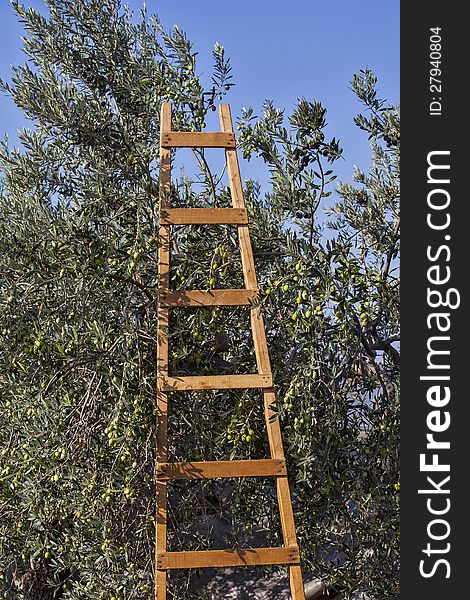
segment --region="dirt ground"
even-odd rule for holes
[[[223,598],[227,600],[290,600],[288,577],[271,576],[264,574],[258,575],[254,572],[244,572],[239,569],[224,569],[216,574],[204,574],[195,580],[193,586],[194,591],[202,592],[206,594],[200,596],[206,600],[219,600]]]

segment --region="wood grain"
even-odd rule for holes
[[[218,478],[241,477],[261,477],[286,475],[286,465],[284,460],[261,459],[259,460],[208,461],[202,462],[187,462],[161,463],[157,464],[157,468],[156,475],[158,480],[179,479],[203,479]]]
[[[156,481],[156,532],[155,559],[162,552],[167,551],[167,483],[163,481]],[[162,389],[157,389],[157,419],[156,462],[166,462],[168,455],[168,395]],[[157,372],[158,376],[166,375],[168,371],[168,339],[169,309],[159,304],[157,310],[157,348],[156,352]],[[170,226],[159,226],[158,275],[158,284],[160,288],[168,288],[170,281],[170,252],[171,230]],[[171,150],[160,147],[159,200],[159,207],[160,211],[168,206],[170,194],[171,176]],[[167,572],[156,569],[155,578],[155,600],[167,600]],[[160,127],[162,131],[171,129],[171,104],[163,103],[161,109]]]
[[[257,294],[256,290],[242,290],[228,289],[226,290],[193,290],[183,291],[161,290],[159,300],[162,305],[170,307],[181,307],[185,306],[190,307],[219,306],[245,306],[249,305],[255,301]]]
[[[228,550],[195,551],[160,553],[157,557],[157,568],[162,569],[178,569],[216,567],[226,567],[256,565],[293,564],[298,564],[300,560],[298,547],[265,548]]]
[[[162,389],[167,392],[174,391],[232,389],[272,388],[272,376],[269,374],[241,374],[239,375],[225,375],[199,376],[163,377],[161,380]]]
[[[207,225],[216,224],[248,224],[248,218],[246,209],[232,208],[175,208],[173,209],[165,209],[160,212],[160,223],[166,225],[192,225],[203,224]]]
[[[161,144],[163,148],[180,147],[221,148],[235,148],[235,137],[234,133],[212,132],[184,132],[166,131],[161,133]]]

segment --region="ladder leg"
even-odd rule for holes
[[[277,477],[277,493],[284,543],[286,546],[291,545],[297,545],[295,526],[290,492],[288,480],[286,476],[282,477]],[[301,570],[300,565],[291,565],[289,569],[290,584],[292,600],[305,600],[305,595]]]
[[[156,533],[155,556],[155,564],[157,564],[159,554],[167,551],[167,481],[156,481]],[[167,394],[159,391],[157,395],[157,462],[165,462],[168,456],[167,447]],[[155,600],[167,600],[167,574],[166,570],[156,570],[155,577]]]
[[[286,546],[297,546],[295,526],[291,498],[287,476],[276,477],[277,485],[277,494],[284,544]],[[250,312],[251,326],[258,369],[259,373],[265,374],[271,373],[271,369],[263,317],[259,308],[253,308]],[[263,392],[265,417],[271,454],[271,459],[284,459],[284,453],[279,420],[270,421],[274,414],[272,406],[275,401],[274,390],[267,390]],[[247,288],[258,289],[255,267],[248,225],[240,225],[238,229],[238,233],[245,284]],[[226,158],[228,175],[232,197],[232,204],[234,208],[245,208],[240,172],[236,150],[226,149]],[[292,600],[305,600],[304,590],[300,565],[292,565],[290,569],[290,581]],[[233,132],[233,127],[229,105],[220,105],[220,120],[222,132]]]
[[[297,545],[296,533],[290,492],[288,479],[287,476],[279,476],[276,478],[277,486],[277,494],[279,505],[281,523],[285,546]],[[272,458],[284,458],[284,454],[279,419],[271,420],[274,415],[273,404],[275,400],[275,395],[273,391],[267,391],[263,393],[264,399],[264,408],[269,444]]]
[[[238,235],[245,286],[248,289],[258,289],[250,235],[248,225],[238,225]],[[226,149],[225,152],[228,177],[232,200],[232,207],[240,209],[245,209],[244,199],[237,153],[235,149]],[[233,127],[229,105],[222,104],[219,109],[219,114],[222,132],[233,133]]]
[[[292,600],[305,600],[305,594],[303,581],[301,569],[300,565],[294,565],[289,567],[290,586],[291,592]]]
[[[156,533],[155,556],[155,564],[157,564],[158,555],[163,552],[167,552],[167,481],[156,481]],[[157,463],[168,461],[168,445],[167,441],[168,433],[168,394],[158,389],[157,396],[157,450],[156,455]],[[155,575],[155,600],[167,600],[167,570],[156,570]],[[162,360],[163,356],[167,355],[168,349],[167,339],[164,335],[163,349],[159,343],[159,351],[157,351],[157,360]],[[164,316],[163,324],[167,322],[168,310],[163,310]],[[163,336],[159,331],[159,337]],[[159,325],[162,325],[160,320]]]
[[[162,389],[164,377],[168,375],[168,339],[169,309],[160,305],[158,309],[157,354],[157,423],[156,458],[157,462],[167,462],[168,458],[168,394]],[[156,481],[156,564],[158,554],[167,551],[167,482]],[[169,246],[170,232],[169,227],[164,226],[160,227],[159,272],[160,285],[164,288],[168,288],[169,274]],[[167,571],[156,570],[155,577],[155,600],[167,600]]]
[[[276,485],[278,502],[284,546],[297,545],[297,541],[290,489],[287,476],[276,477]],[[271,456],[278,458],[284,458],[284,453],[281,434],[280,425],[278,420],[271,420],[274,415],[273,404],[275,401],[275,395],[273,391],[265,391],[263,395],[264,397],[264,409]],[[305,600],[305,595],[301,569],[300,565],[291,565],[289,569],[290,584],[292,600]]]
[[[169,308],[159,304],[157,314],[157,350],[156,354],[157,370],[157,421],[156,462],[168,462],[168,395],[162,388],[164,378],[168,376],[169,353],[168,342]],[[167,551],[167,482],[156,480],[156,530],[155,563],[157,566],[159,554]],[[171,229],[170,225],[159,225],[158,273],[158,284],[159,290],[168,290],[170,282],[170,249]],[[160,147],[160,156],[159,199],[160,209],[167,207],[170,193],[171,177],[171,149]],[[167,600],[167,570],[155,569],[155,600]],[[167,131],[171,129],[171,105],[167,103],[162,105],[160,125],[162,131]]]
[[[155,580],[156,587],[155,600],[167,600],[167,570],[156,570],[156,582]]]

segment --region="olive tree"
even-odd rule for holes
[[[373,160],[369,174],[356,168],[353,184],[339,184],[335,203],[324,201],[332,192],[333,165],[341,153],[337,140],[325,141],[326,110],[318,103],[301,100],[285,126],[285,115],[268,101],[260,118],[254,118],[251,108],[240,119],[240,141],[247,159],[255,152],[269,166],[272,184],[266,207],[280,223],[278,245],[271,236],[270,248],[278,247],[280,259],[273,261],[263,275],[265,309],[271,330],[271,345],[281,397],[279,412],[287,439],[299,525],[305,560],[313,572],[332,583],[333,588],[360,591],[374,598],[398,598],[398,569],[399,415],[398,392],[399,362],[399,279],[397,269],[399,246],[399,110],[377,97],[376,76],[368,69],[354,76],[351,86],[365,110],[354,118],[357,125],[369,135]],[[325,227],[319,211],[323,201],[331,219]]]
[[[12,2],[25,31],[26,65],[14,69],[11,80],[0,85],[33,123],[21,133],[21,149],[3,142],[0,154],[0,386],[0,539],[1,591],[7,599],[87,598],[104,600],[151,597],[153,584],[154,521],[156,274],[159,119],[160,102],[172,100],[174,129],[199,131],[233,84],[229,63],[220,44],[213,49],[214,68],[210,80],[199,77],[195,50],[179,28],[168,31],[144,11],[137,20],[115,0],[47,0],[48,15]],[[301,100],[287,122],[283,112],[267,101],[260,119],[249,108],[238,119],[240,149],[245,159],[257,155],[269,167],[271,186],[264,196],[257,181],[246,182],[245,190],[271,358],[278,394],[277,417],[282,421],[305,571],[335,588],[364,591],[372,598],[397,598],[398,422],[398,178],[399,110],[376,98],[376,78],[367,70],[353,78],[353,89],[366,108],[355,122],[370,136],[373,160],[370,172],[355,171],[353,184],[342,184],[334,194],[334,164],[343,152],[337,139],[326,139],[326,111],[318,101]],[[262,531],[263,544],[281,542],[272,481],[214,481],[170,486],[169,544],[173,550],[248,544]],[[252,391],[172,394],[170,418],[170,457],[181,460],[264,457],[267,449],[260,398]],[[244,373],[256,369],[247,311],[219,308],[171,311],[170,368],[180,374]],[[234,227],[175,227],[170,278],[175,289],[244,287]],[[172,191],[173,206],[229,206],[231,201],[223,170],[217,173],[202,151],[193,150],[194,169],[175,179]],[[190,598],[189,578],[170,578],[176,598]],[[318,217],[325,202],[329,208],[329,225]]]
[[[26,31],[25,48],[28,63],[14,69],[11,82],[1,84],[34,125],[21,133],[21,150],[3,143],[0,157],[2,174],[0,221],[1,385],[0,550],[3,590],[7,598],[87,597],[92,598],[130,597],[147,598],[153,585],[154,502],[153,495],[155,421],[154,414],[155,366],[154,362],[156,279],[155,268],[159,110],[162,99],[173,99],[175,128],[201,128],[205,113],[227,92],[230,67],[220,46],[214,48],[214,75],[207,92],[195,74],[195,55],[186,36],[177,29],[167,32],[144,14],[137,23],[112,0],[82,1],[47,1],[48,17],[14,2],[13,6]]]

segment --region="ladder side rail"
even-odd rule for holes
[[[248,225],[238,226],[238,234],[242,264],[246,289],[258,289],[258,287]],[[232,199],[232,206],[235,208],[245,209],[238,159],[236,149],[225,148],[227,171]],[[224,133],[233,133],[233,128],[229,105],[223,104],[219,106],[219,113],[221,128]]]
[[[297,539],[291,497],[287,475],[276,477],[277,496],[280,514],[282,533],[285,546],[297,546]],[[263,391],[266,424],[271,455],[271,459],[285,459],[279,420],[273,420],[275,398],[274,389]],[[259,373],[271,373],[271,369],[263,317],[259,308],[253,308],[250,312],[253,338]],[[247,225],[238,227],[242,264],[246,287],[258,287],[249,229]],[[232,197],[232,205],[237,208],[245,208],[239,165],[236,149],[225,149],[228,176]],[[304,600],[305,596],[300,566],[295,565],[289,568],[291,592],[293,600]],[[221,128],[223,132],[233,132],[233,127],[229,105],[220,105],[219,112]]]
[[[169,309],[159,302],[157,313],[157,420],[156,463],[168,461],[168,394],[164,391],[162,383],[164,377],[168,375],[169,353],[168,343]],[[159,555],[167,550],[167,511],[168,507],[167,482],[156,479],[156,529],[155,564],[158,565]],[[159,290],[168,290],[170,286],[170,254],[171,226],[159,224],[158,273],[158,284]],[[169,206],[171,178],[171,149],[160,146],[159,199],[159,211]],[[157,568],[155,574],[155,600],[167,600],[167,570]],[[171,131],[171,103],[163,103],[161,108],[160,131]]]

